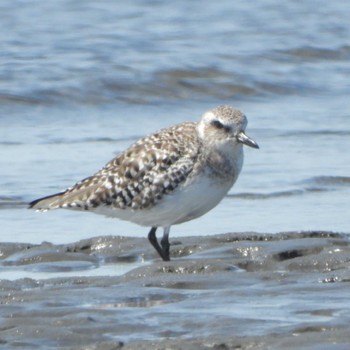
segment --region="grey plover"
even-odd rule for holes
[[[161,130],[154,134],[139,140],[113,159],[95,174],[84,179],[63,192],[38,199],[30,203],[30,208],[42,211],[60,208],[89,211],[129,221],[144,226],[152,227],[147,236],[149,241],[164,261],[170,261],[169,245],[169,235],[170,227],[199,217],[206,213],[219,203],[236,181],[243,165],[243,144],[258,149],[258,144],[246,135],[247,118],[242,112],[229,106],[220,106],[205,113],[199,122],[187,122]],[[163,227],[163,236],[159,244],[156,234],[157,227]]]

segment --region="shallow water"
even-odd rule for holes
[[[196,244],[204,237],[227,232],[261,232],[275,234],[279,232],[315,230],[349,233],[350,163],[350,118],[349,105],[350,85],[349,4],[343,1],[310,1],[283,3],[271,0],[254,3],[241,1],[201,2],[178,1],[170,5],[155,1],[150,4],[137,1],[122,3],[107,0],[78,2],[67,0],[43,2],[3,0],[0,5],[2,61],[0,74],[0,204],[1,242],[22,243],[10,255],[1,254],[0,280],[22,291],[29,285],[45,286],[48,278],[67,278],[98,279],[102,286],[107,276],[122,276],[136,268],[154,268],[159,264],[146,240],[147,228],[90,214],[65,211],[36,213],[27,209],[27,203],[36,198],[60,191],[98,170],[115,155],[140,137],[167,126],[187,120],[197,121],[205,110],[221,104],[230,104],[242,109],[249,118],[247,133],[259,143],[260,150],[246,149],[243,170],[236,184],[219,206],[200,219],[171,228],[172,250],[183,236],[193,236]],[[260,322],[264,315],[274,324],[286,320],[303,330],[305,313],[288,313],[289,293],[280,289],[281,278],[276,279],[274,299],[278,306],[269,309],[270,287],[257,278],[247,279],[233,269],[243,283],[259,290],[253,297],[238,291],[236,301],[228,300],[224,292],[218,292],[223,302],[210,310],[211,300],[206,304],[214,317],[226,319],[225,305],[232,305],[234,312],[248,317],[236,323],[253,336],[270,333]],[[127,235],[131,242],[123,254],[115,253],[114,245],[108,259],[93,255],[77,255],[64,251],[65,246],[92,236]],[[320,311],[324,321],[343,314],[337,300],[344,301],[347,293],[340,287],[336,300],[332,300],[332,290],[327,297],[338,311]],[[137,337],[136,329],[130,336],[134,339],[159,339],[168,336],[165,327],[147,337],[147,328]],[[309,276],[300,280],[298,274],[292,277],[303,295],[309,293]],[[117,301],[112,297],[100,302],[113,313]],[[85,300],[84,316],[99,303]],[[45,340],[34,345],[48,347],[53,338],[47,332]],[[310,297],[316,304],[321,300],[317,290],[312,287]],[[196,291],[192,298],[186,301],[190,310],[198,303]],[[218,326],[213,328],[220,339],[228,339],[230,331],[220,333]],[[208,328],[194,332],[193,338],[208,335]],[[245,305],[260,299],[262,304],[249,310]],[[296,338],[285,338],[282,348],[288,348]],[[33,309],[43,311],[46,305],[34,302]],[[249,314],[259,320],[250,328]],[[164,294],[161,299],[150,297],[151,304],[168,298]],[[158,317],[152,316],[149,327],[157,323]],[[202,258],[198,251],[195,260],[207,259],[206,252]],[[143,306],[146,301],[140,295],[135,296]],[[69,295],[59,290],[70,306]],[[45,243],[27,251],[25,247]],[[119,294],[119,283],[112,290]],[[315,280],[323,278],[315,271]],[[170,313],[176,320],[181,316]],[[214,278],[211,283],[222,283]]]

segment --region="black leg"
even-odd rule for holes
[[[166,259],[163,254],[163,251],[158,242],[156,237],[156,233],[157,227],[152,227],[148,235],[148,239],[151,244],[155,249],[163,260],[166,261],[167,261],[170,259],[166,260]]]
[[[164,230],[163,236],[161,242],[163,256],[163,260],[166,261],[170,261],[170,252],[169,235],[170,227],[165,227]]]

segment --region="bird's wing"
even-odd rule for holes
[[[89,209],[101,205],[110,205],[116,208],[123,209],[127,208],[138,209],[149,208],[156,204],[164,195],[173,191],[182,183],[193,169],[198,152],[198,143],[196,143],[195,123],[184,123],[177,126],[163,130],[137,142],[112,160],[102,169],[94,175],[85,179],[63,192],[36,200],[29,205],[33,209],[46,210],[62,207],[82,209]]]

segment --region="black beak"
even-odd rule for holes
[[[259,147],[257,143],[252,139],[247,136],[242,130],[237,136],[237,140],[243,144],[253,148],[259,149]]]

